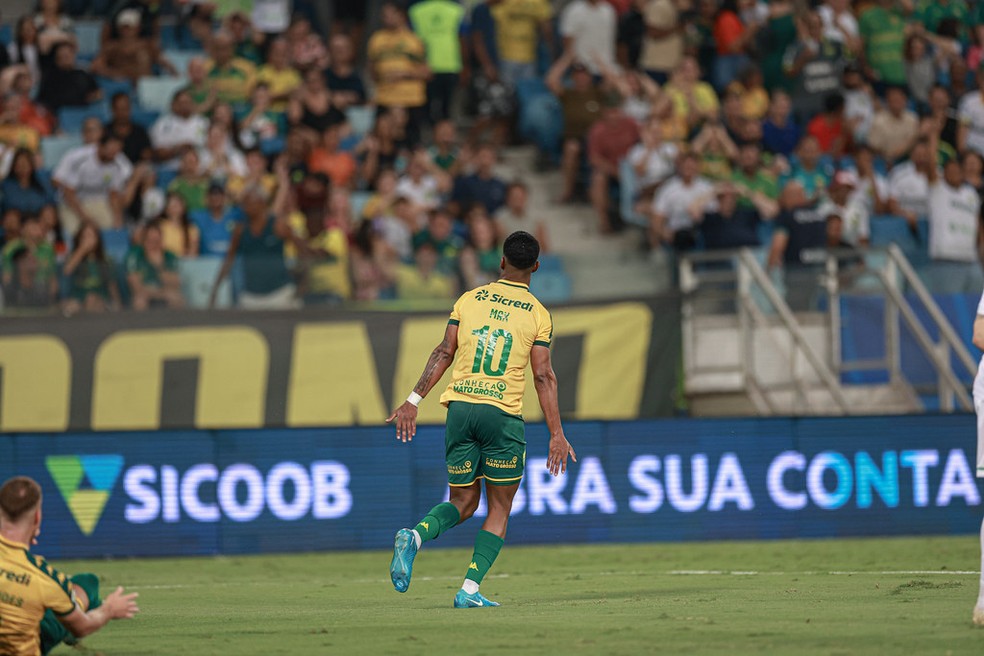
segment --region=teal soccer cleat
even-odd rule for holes
[[[471,594],[466,593],[463,589],[459,589],[454,599],[454,608],[467,608],[490,607],[501,606],[498,602],[491,601],[483,596],[478,592]]]
[[[413,562],[418,550],[413,533],[410,529],[403,528],[398,531],[395,537],[394,553],[390,569],[391,579],[396,591],[402,593],[408,590],[412,574]]]

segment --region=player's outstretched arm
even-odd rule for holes
[[[531,352],[531,364],[536,392],[550,435],[547,468],[554,476],[566,471],[568,455],[575,462],[577,462],[574,450],[565,437],[559,411],[557,378],[552,366],[549,346],[534,345]]]
[[[117,587],[115,591],[106,597],[99,608],[85,612],[78,608],[65,617],[59,618],[63,625],[77,638],[81,638],[96,632],[113,619],[129,619],[139,612],[136,600],[138,593],[124,594],[123,587]]]
[[[449,323],[443,340],[432,352],[421,376],[414,388],[412,394],[402,405],[398,407],[386,421],[392,424],[395,420],[397,438],[405,443],[415,437],[417,412],[417,404],[438,382],[453,362],[457,347],[458,325],[453,323]]]

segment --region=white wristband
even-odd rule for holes
[[[416,392],[412,391],[407,398],[407,402],[415,406],[418,406],[423,397]]]

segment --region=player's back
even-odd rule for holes
[[[458,325],[457,353],[450,385],[441,398],[441,402],[461,401],[495,405],[510,414],[521,415],[523,394],[525,390],[525,374],[533,345],[549,346],[552,338],[552,321],[549,313],[524,284],[500,280],[467,292],[458,299],[451,314],[450,323]]]
[[[34,656],[40,653],[40,623],[47,607],[64,616],[72,611],[75,606],[68,579],[49,565],[44,559],[32,555],[25,546],[0,538],[0,654],[16,656]]]

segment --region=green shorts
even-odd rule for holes
[[[74,639],[70,632],[61,623],[51,610],[46,610],[40,624],[41,640],[41,654],[47,654],[62,642],[67,641],[70,645]],[[92,610],[99,607],[102,602],[99,596],[99,578],[92,574],[78,574],[69,578],[72,583],[85,591],[90,603],[88,610]]]
[[[477,478],[485,478],[488,484],[501,485],[511,485],[519,483],[523,475],[526,455],[525,424],[521,417],[509,414],[490,404],[477,404],[455,401],[448,404],[446,427],[446,457],[449,485],[462,487],[471,485]]]

